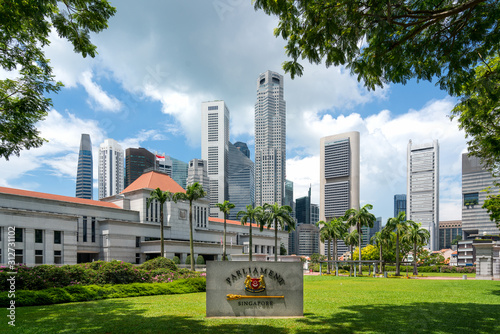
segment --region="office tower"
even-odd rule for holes
[[[451,248],[452,244],[458,237],[462,238],[462,221],[458,220],[452,221],[439,221],[439,250],[444,249]]]
[[[186,180],[187,182],[188,172],[188,163],[171,157],[167,157],[166,158],[166,162],[168,162],[170,158],[171,164],[171,170],[172,170],[171,174],[171,178],[184,189],[186,189],[187,185]],[[168,169],[168,164],[166,164],[164,168]],[[159,170],[162,171],[161,167]],[[168,171],[167,174],[168,176]]]
[[[77,173],[76,186],[76,197],[79,198],[89,199],[93,199],[93,169],[92,148],[90,136],[89,134],[81,134],[81,140],[78,161]]]
[[[254,182],[254,163],[242,152],[232,144],[228,142],[228,169],[227,173],[228,195],[228,200],[236,206],[230,211],[229,219],[236,220],[238,211],[246,211],[246,205],[254,205],[254,197],[255,193]]]
[[[405,212],[406,215],[406,209],[407,199],[406,194],[397,194],[395,195],[394,196],[394,216],[392,217],[397,217],[400,211],[401,212]]]
[[[155,155],[144,148],[127,148],[125,151],[125,175],[124,188],[126,188],[133,182],[138,178],[147,170],[154,168],[156,163],[156,159]]]
[[[331,219],[343,216],[348,209],[353,208],[359,211],[360,177],[360,136],[359,132],[350,132],[324,137],[320,139],[320,220],[327,221]],[[340,241],[336,251],[341,255],[348,250],[343,241]],[[322,245],[320,249],[323,255],[326,251]]]
[[[319,212],[320,212],[318,204],[311,204],[310,207],[310,224],[316,224],[319,220]]]
[[[250,150],[248,148],[247,144],[239,141],[233,144],[236,148],[242,152],[246,157],[250,158]]]
[[[165,153],[161,154],[157,152],[155,152],[155,158],[156,162],[155,166],[155,170],[166,174],[171,177],[172,177],[172,171],[173,165],[171,157],[165,155]]]
[[[439,211],[439,145],[437,139],[430,143],[416,145],[410,140],[408,144],[407,155],[407,205],[406,218],[417,223],[421,223],[422,228],[429,230],[430,234],[430,240],[427,246],[432,250],[438,250],[438,233]]]
[[[310,186],[308,191],[308,195],[303,197],[299,198],[296,199],[296,214],[297,224],[311,224],[311,186]]]
[[[296,255],[303,256],[310,256],[315,253],[319,253],[319,227],[311,224],[299,224],[296,229],[296,236],[294,240],[296,244],[294,248],[296,251]]]
[[[117,194],[124,190],[124,153],[122,147],[113,139],[107,139],[100,145],[99,160],[98,185],[99,199]]]
[[[209,180],[208,176],[207,163],[205,160],[197,159],[192,159],[189,163],[188,171],[187,184],[188,185],[198,182],[203,188],[207,192],[207,196],[209,196],[208,191],[209,187]]]
[[[261,74],[257,81],[257,99],[255,107],[255,201],[257,206],[261,206],[265,203],[283,205],[285,177],[286,173],[286,104],[284,100],[284,93],[283,76],[275,72],[268,71]]]
[[[285,180],[285,188],[284,205],[287,205],[291,207],[292,209],[294,219],[295,217],[295,206],[293,198],[294,194],[294,186],[293,182],[289,180]]]
[[[372,228],[369,228],[369,236],[368,240],[369,240],[374,236],[376,232],[380,232],[382,228],[382,217],[377,217]]]
[[[218,203],[222,203],[228,199],[227,183],[228,161],[229,125],[229,110],[224,101],[218,101],[202,102],[201,108],[202,120],[202,159],[208,161],[208,174],[210,181],[209,189],[210,191],[210,217],[224,218],[222,213],[216,205]]]
[[[463,198],[462,209],[462,230],[464,239],[472,238],[476,235],[491,234],[499,235],[499,231],[496,226],[495,222],[491,221],[487,210],[482,208],[485,200],[488,194],[482,190],[491,187],[490,191],[494,194],[498,194],[498,188],[493,184],[500,180],[493,177],[491,173],[481,164],[478,158],[464,153],[462,156],[462,194]]]

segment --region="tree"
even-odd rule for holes
[[[374,208],[371,204],[367,204],[358,210],[352,208],[347,210],[344,217],[348,226],[355,226],[358,233],[358,239],[359,237],[358,245],[361,246],[361,241],[362,231],[361,229],[363,226],[372,228],[376,218],[373,214],[368,211]],[[362,261],[361,263],[362,258],[361,249],[359,249],[359,273],[362,274]]]
[[[147,210],[152,202],[156,200],[160,206],[160,246],[161,256],[165,258],[164,245],[164,206],[166,202],[172,200],[173,194],[169,191],[163,191],[159,188],[157,188],[151,192],[150,196],[147,200]]]
[[[354,230],[349,233],[345,235],[344,240],[345,244],[349,246],[351,261],[353,258],[353,248],[358,245],[359,240],[359,236],[357,230]],[[351,262],[350,269],[350,275],[352,275],[353,268],[353,264]]]
[[[326,223],[323,220],[316,223],[317,226],[322,226],[320,230],[320,235],[321,241],[327,240],[328,242],[327,249],[328,247],[328,261],[332,260],[330,259],[330,242],[333,241],[333,258],[336,262],[338,260],[337,247],[337,240],[344,239],[347,232],[347,226],[343,221],[341,217],[331,219],[331,220]],[[330,272],[330,262],[327,266],[327,271]],[[322,232],[323,228],[326,231]],[[336,270],[336,275],[338,274]],[[321,235],[324,234],[324,236]]]
[[[295,221],[291,216],[292,212],[292,208],[286,205],[280,206],[276,203],[272,205],[267,203],[265,203],[263,207],[264,213],[263,218],[263,222],[267,227],[269,229],[274,227],[275,233],[275,262],[279,261],[278,260],[278,229],[281,228],[284,230],[288,227],[288,234],[295,229]]]
[[[0,157],[7,159],[13,154],[19,156],[21,150],[39,147],[47,140],[40,137],[40,133],[34,125],[45,118],[52,104],[52,100],[44,95],[45,93],[58,92],[63,84],[54,81],[49,59],[45,57],[43,47],[50,44],[49,35],[53,28],[60,37],[68,39],[72,43],[75,52],[93,57],[97,54],[95,45],[90,42],[90,32],[98,33],[108,27],[107,20],[117,12],[106,0],[66,0],[62,1],[52,0],[26,1],[3,0],[0,6],[0,67],[17,78],[0,80]]]
[[[246,206],[246,211],[240,211],[237,213],[237,217],[241,217],[240,221],[244,226],[248,221],[249,225],[249,261],[252,261],[252,249],[253,245],[252,240],[252,225],[254,221],[262,222],[263,208],[259,206],[254,208],[251,204]],[[263,231],[263,224],[259,224],[260,230]]]
[[[235,205],[226,200],[222,203],[216,203],[216,206],[219,207],[219,210],[224,213],[224,221],[223,242],[223,261],[227,261],[226,246],[226,223],[227,215],[229,215],[231,209],[235,207]]]
[[[490,220],[495,222],[498,228],[500,229],[500,193],[498,194],[491,194],[488,188],[488,194],[484,203],[482,207],[482,208],[487,209],[487,211],[490,215]],[[500,184],[496,183],[497,187],[500,187]]]
[[[178,192],[174,194],[173,198],[176,202],[179,200],[189,201],[189,217],[190,239],[190,249],[192,260],[190,264],[191,266],[191,270],[193,271],[195,270],[194,255],[193,234],[192,211],[192,203],[197,200],[206,196],[206,192],[203,189],[202,185],[195,181],[193,184],[187,186],[186,192]]]
[[[291,60],[283,62],[283,69],[293,77],[302,75],[303,68],[299,61],[305,59],[314,64],[325,63],[326,67],[344,65],[369,89],[391,82],[405,84],[411,79],[436,81],[438,86],[452,96],[461,97],[460,101],[452,112],[452,117],[458,117],[459,125],[470,139],[469,150],[491,168],[499,172],[500,160],[500,129],[498,125],[500,110],[500,65],[499,61],[500,49],[500,2],[496,0],[439,0],[417,1],[392,0],[368,1],[334,0],[313,1],[305,0],[254,0],[254,6],[270,15],[276,15],[280,20],[274,32],[275,36],[280,36],[287,41],[286,54]]]
[[[459,240],[460,241],[462,240],[462,236],[460,235],[458,235],[452,240],[451,245],[457,245]]]
[[[408,223],[405,219],[405,212],[399,212],[398,216],[396,217],[389,218],[385,227],[383,228],[386,230],[385,233],[389,233],[395,230],[396,238],[396,276],[400,276],[400,270],[399,266],[400,260],[400,240],[406,231],[408,227]]]
[[[376,246],[369,244],[367,246],[362,248],[361,250],[362,256],[363,259],[368,260],[375,260],[379,259],[379,250]],[[358,260],[359,258],[358,252],[355,251],[360,247],[356,247],[356,248],[353,255],[353,260]]]
[[[287,250],[284,244],[285,243],[280,243],[280,255],[287,255]]]
[[[385,244],[386,240],[386,236],[381,232],[375,232],[374,236],[371,237],[370,242],[372,244],[374,244],[378,247],[379,251],[379,260],[381,261],[379,265],[379,273],[382,273],[383,255],[383,245]]]
[[[413,255],[414,261],[413,275],[418,275],[417,264],[417,247],[426,245],[430,239],[430,232],[426,229],[421,228],[421,225],[417,223],[411,221],[407,221],[409,226],[403,238],[413,245]]]
[[[331,239],[331,231],[330,222],[320,221],[316,222],[316,226],[320,227],[319,235],[321,243],[322,242],[323,243],[327,242],[327,274],[330,274],[331,270],[330,271],[331,266],[330,262],[331,258],[331,249],[330,245]]]

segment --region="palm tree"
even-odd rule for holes
[[[191,266],[191,270],[194,271],[195,269],[194,249],[193,240],[192,207],[192,203],[197,200],[206,196],[206,191],[203,190],[202,185],[195,181],[193,184],[187,186],[186,193],[178,192],[174,194],[173,198],[175,201],[182,200],[189,201],[189,216],[190,238]]]
[[[361,241],[362,231],[361,229],[363,226],[372,228],[376,218],[373,214],[368,211],[374,208],[371,204],[365,204],[361,209],[357,210],[353,208],[346,211],[344,218],[346,221],[348,226],[355,226],[358,233],[359,259],[359,273],[362,274]]]
[[[408,223],[405,219],[405,212],[399,212],[398,217],[389,218],[385,227],[386,232],[390,232],[395,231],[396,237],[396,276],[400,276],[399,259],[399,246],[400,238],[405,234],[408,227]]]
[[[227,261],[226,248],[226,221],[227,215],[229,215],[231,209],[235,207],[235,205],[226,200],[222,203],[216,203],[216,206],[219,207],[219,210],[224,213],[224,222],[223,243],[223,261]]]
[[[320,239],[322,243],[324,243],[326,239],[327,243],[327,274],[330,274],[330,265],[331,255],[330,257],[331,249],[330,244],[331,240],[330,225],[330,221],[328,222],[322,221],[318,221],[315,226],[321,226],[319,233]]]
[[[416,223],[412,221],[406,221],[410,224],[405,234],[403,237],[406,241],[413,244],[413,253],[414,261],[413,275],[418,275],[417,264],[417,246],[423,246],[427,244],[430,238],[430,233],[427,229],[421,228],[421,224]]]
[[[295,230],[295,221],[291,216],[292,212],[292,208],[286,205],[280,206],[276,203],[272,205],[267,203],[265,203],[263,207],[264,210],[263,223],[267,224],[267,228],[270,229],[274,223],[275,237],[275,262],[279,261],[278,260],[278,230],[280,226],[284,230],[287,226],[289,234],[293,230]]]
[[[353,247],[358,245],[359,239],[358,231],[354,230],[351,232],[346,234],[344,238],[344,241],[346,245],[349,245],[350,253],[351,257],[351,261],[352,261],[353,257]],[[350,277],[352,274],[353,269],[353,265],[351,262],[350,268]]]
[[[371,245],[372,244],[375,244],[379,249],[380,264],[379,265],[379,273],[382,273],[383,254],[383,250],[382,250],[384,242],[385,242],[385,237],[382,232],[376,232],[374,235],[370,240]]]
[[[261,221],[263,212],[263,208],[259,206],[254,208],[251,204],[246,206],[246,211],[239,211],[237,215],[238,219],[241,216],[240,220],[243,226],[249,221],[249,261],[252,261],[252,250],[253,246],[252,241],[252,225],[253,221]],[[264,225],[260,224],[260,230],[262,231]]]
[[[160,205],[160,238],[161,256],[165,258],[164,245],[164,204],[168,201],[172,200],[173,194],[169,191],[163,191],[159,188],[157,188],[151,192],[150,196],[147,200],[147,208],[148,210],[150,205],[153,200],[157,200]]]

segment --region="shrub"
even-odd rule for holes
[[[196,262],[197,265],[204,265],[205,263],[205,261],[202,255],[198,255]]]
[[[93,284],[126,284],[136,282],[140,282],[143,277],[141,272],[132,266],[132,264],[120,261],[114,260],[110,262],[105,262],[99,269],[96,273]]]
[[[174,261],[163,257],[156,257],[156,258],[149,260],[145,262],[141,265],[140,266],[141,269],[150,270],[165,268],[170,270],[171,271],[176,271],[177,267]]]
[[[172,260],[176,265],[180,264],[180,260],[179,257],[175,256],[174,256]]]
[[[188,255],[185,262],[186,265],[190,265],[191,263],[191,255]]]

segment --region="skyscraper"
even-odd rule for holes
[[[189,163],[188,172],[187,185],[190,185],[196,182],[198,182],[207,193],[209,197],[209,181],[207,167],[207,163],[205,160],[197,159],[192,159]]]
[[[176,159],[172,157],[168,157],[171,159],[166,158],[166,162],[171,161],[171,178],[184,189],[188,188],[187,187],[188,167],[189,166],[186,162]],[[167,169],[169,164],[165,164],[165,169]],[[159,170],[162,171],[161,167]],[[168,176],[168,171],[167,174]]]
[[[76,186],[76,197],[79,198],[89,199],[93,199],[93,169],[92,148],[90,136],[89,134],[81,134],[81,140],[78,161],[77,173]]]
[[[99,160],[98,185],[99,199],[117,194],[124,190],[124,153],[122,148],[115,139],[107,139],[100,145]]]
[[[464,240],[476,235],[491,234],[498,234],[499,230],[496,226],[495,222],[491,221],[486,209],[482,208],[487,195],[483,190],[490,186],[492,193],[498,193],[498,187],[494,186],[494,182],[499,180],[494,178],[491,173],[483,166],[478,158],[464,153],[462,156],[462,194],[463,198],[462,207],[462,229]]]
[[[320,220],[327,221],[333,218],[344,216],[346,210],[353,208],[359,211],[360,181],[360,135],[357,131],[324,137],[320,139]],[[343,241],[339,241],[337,252],[340,255],[348,250]],[[321,245],[321,252],[325,255],[325,249]]]
[[[438,250],[438,243],[439,235],[438,231],[439,223],[439,147],[437,139],[430,143],[416,145],[410,140],[408,144],[407,157],[407,205],[406,218],[417,223],[421,223],[423,228],[429,230],[430,234],[430,240],[428,246],[431,250]]]
[[[401,212],[405,212],[406,215],[406,210],[407,198],[406,194],[397,194],[395,195],[394,196],[394,216],[392,217],[397,217],[400,211]]]
[[[202,159],[208,162],[208,175],[210,180],[210,184],[209,188],[210,192],[210,217],[224,218],[222,213],[216,205],[218,203],[222,203],[228,199],[227,183],[228,161],[229,125],[229,110],[224,101],[220,101],[203,102],[201,107],[202,121]]]
[[[311,187],[310,185],[308,192],[308,196],[301,197],[296,199],[296,214],[297,224],[310,224],[314,222],[311,222]]]
[[[249,158],[250,158],[250,150],[248,148],[247,144],[239,141],[237,143],[236,141],[233,145],[239,150],[246,156]]]
[[[236,206],[230,211],[229,219],[236,220],[238,211],[246,211],[246,205],[254,205],[254,163],[242,152],[232,144],[228,142],[228,171],[227,175],[228,193],[228,200]]]
[[[125,175],[124,188],[126,188],[133,182],[142,175],[145,171],[149,169],[154,168],[156,161],[155,155],[144,148],[127,148],[125,151]]]
[[[286,172],[286,104],[284,98],[284,91],[283,76],[275,72],[267,71],[259,75],[257,82],[257,99],[255,107],[255,201],[257,206],[261,206],[265,203],[283,205],[285,176]]]

